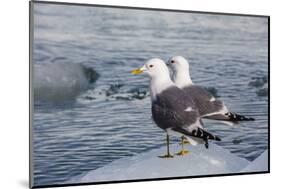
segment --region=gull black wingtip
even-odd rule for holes
[[[246,117],[246,116],[231,112],[227,112],[229,113],[224,114],[228,117],[229,121],[255,121],[255,119],[251,117]]]
[[[220,137],[216,136],[215,135],[215,140],[218,141],[222,141]]]

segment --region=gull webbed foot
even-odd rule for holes
[[[170,154],[166,154],[167,155],[159,156],[157,157],[161,158],[171,158],[175,157]]]
[[[176,154],[176,155],[181,156],[183,156],[189,153],[189,151],[187,150],[182,150],[177,153]]]

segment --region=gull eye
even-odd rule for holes
[[[152,66],[154,65],[149,65],[150,68],[154,67]]]
[[[175,63],[175,61],[173,60],[171,60],[171,63]]]

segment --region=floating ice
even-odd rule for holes
[[[241,171],[242,172],[255,172],[268,171],[268,150],[265,151],[257,158]]]
[[[60,63],[52,63],[48,64],[34,64],[34,71],[33,69],[34,74],[33,81],[34,95],[35,101],[39,100],[45,102],[58,102],[72,100],[84,90],[88,88],[90,83],[94,82],[97,79],[98,75],[94,70],[90,68],[86,68],[86,67],[80,64]]]
[[[220,147],[214,144],[211,144],[208,150],[202,145],[195,146],[187,145],[188,149],[191,152],[185,156],[176,156],[171,159],[162,159],[158,157],[166,151],[166,147],[150,151],[136,156],[123,158],[115,161],[101,168],[89,172],[82,176],[78,176],[70,180],[69,183],[86,182],[112,181],[119,180],[128,180],[173,177],[178,177],[202,175],[224,174],[231,173],[236,173],[240,171],[244,168],[249,165],[249,161],[239,157]],[[171,145],[171,149],[173,153],[177,152],[181,147],[178,145]]]

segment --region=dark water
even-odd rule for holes
[[[41,185],[62,183],[72,177],[103,166],[114,160],[127,156],[135,155],[163,145],[164,141],[164,133],[154,125],[151,119],[150,106],[150,98],[148,92],[148,79],[144,76],[134,76],[130,74],[131,70],[144,64],[146,60],[155,57],[159,57],[166,60],[172,56],[181,55],[189,59],[192,77],[195,83],[212,88],[225,102],[231,111],[254,117],[257,121],[244,123],[237,127],[230,127],[214,122],[205,121],[205,127],[219,136],[224,140],[218,144],[241,157],[253,160],[267,148],[268,134],[267,57],[268,35],[266,18],[227,16],[133,10],[55,5],[45,5],[35,4],[33,61],[35,65],[48,65],[52,64],[67,65],[79,64],[97,71],[99,76],[96,82],[88,83],[83,75],[76,75],[75,70],[61,67],[50,68],[55,76],[50,76],[45,72],[38,74],[40,78],[35,87],[36,93],[39,97],[51,91],[55,101],[52,97],[43,102],[39,100],[34,103],[33,133],[34,181],[35,185]],[[74,99],[67,97],[69,93],[58,87],[73,79],[73,90],[78,90]],[[66,96],[66,101],[57,101],[57,94]],[[76,86],[83,85],[83,89]]]

